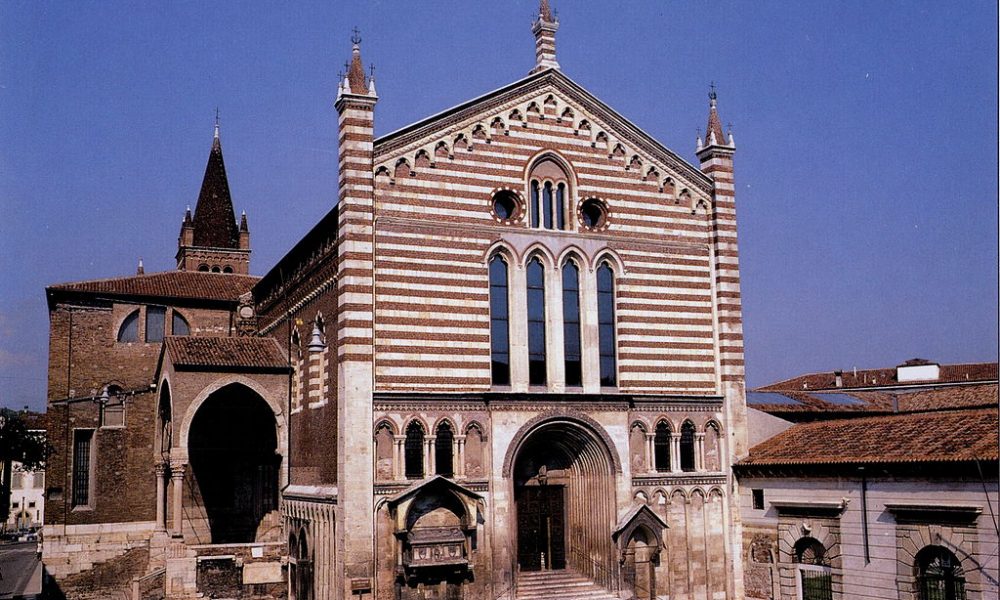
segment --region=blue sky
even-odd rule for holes
[[[561,20],[556,49],[564,72],[632,121],[692,162],[696,130],[705,126],[708,83],[717,81],[721,116],[734,127],[748,385],[755,386],[807,371],[891,366],[916,355],[946,363],[997,359],[997,8],[995,2],[591,2],[552,0]],[[43,287],[57,282],[132,274],[141,255],[148,271],[171,269],[183,209],[196,200],[211,140],[215,108],[221,111],[223,144],[235,207],[249,214],[253,248],[252,271],[260,275],[333,205],[336,197],[336,75],[349,55],[351,27],[361,28],[364,60],[377,66],[376,134],[382,134],[524,76],[535,60],[530,25],[537,2],[379,1],[345,3],[183,2],[0,2],[0,406],[44,406],[48,323]]]

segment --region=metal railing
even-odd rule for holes
[[[584,575],[591,579],[596,584],[612,592],[617,591],[619,587],[617,578],[612,570],[607,565],[600,561],[593,558],[586,552],[575,548],[571,553],[573,566]]]

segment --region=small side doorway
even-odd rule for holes
[[[564,485],[538,485],[518,487],[515,498],[517,509],[518,537],[518,561],[522,571],[533,571],[563,569],[566,567],[566,551]]]

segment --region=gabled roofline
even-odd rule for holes
[[[682,173],[701,186],[706,193],[711,193],[714,187],[713,180],[698,168],[668,148],[599,99],[559,70],[550,68],[535,73],[497,89],[395,130],[374,140],[374,151],[376,155],[385,154],[429,134],[438,127],[441,121],[450,117],[462,118],[472,116],[476,108],[485,101],[502,97],[511,97],[535,84],[551,83],[577,95],[580,102],[593,104],[615,132],[630,135],[629,141],[641,147],[650,154],[660,156],[668,166]]]

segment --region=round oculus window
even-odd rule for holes
[[[589,229],[597,229],[603,227],[607,220],[607,208],[601,200],[594,198],[589,198],[582,203],[580,210],[581,222],[583,226]]]
[[[514,193],[508,190],[500,190],[493,195],[492,206],[493,212],[497,218],[503,221],[509,221],[517,218],[519,205],[517,197]]]

